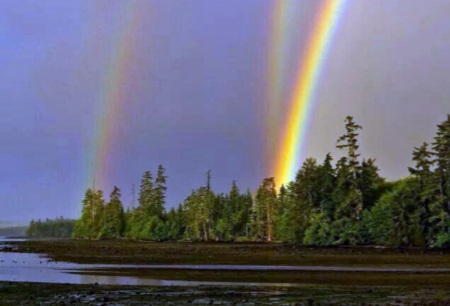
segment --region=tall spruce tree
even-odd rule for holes
[[[352,218],[357,218],[363,209],[363,195],[359,187],[358,180],[360,169],[360,164],[357,158],[361,155],[358,152],[359,147],[357,138],[360,134],[356,133],[363,128],[354,122],[353,117],[349,116],[345,119],[346,126],[345,124],[346,133],[338,138],[337,145],[337,149],[343,149],[347,151],[347,159],[341,159],[338,168],[338,188],[340,188],[342,199],[337,212],[343,217]]]
[[[141,182],[140,190],[139,195],[139,209],[142,210],[143,215],[143,219],[148,219],[152,216],[157,215],[157,212],[153,204],[154,194],[154,187],[152,175],[150,171],[146,171],[143,175]]]
[[[75,227],[73,233],[73,238],[82,238],[91,239],[96,238],[101,229],[103,225],[103,212],[105,204],[103,197],[103,192],[100,190],[95,190],[88,188],[85,194],[82,204],[82,211],[81,218],[76,222]]]
[[[370,209],[380,197],[378,192],[380,185],[386,181],[379,176],[379,168],[375,164],[375,159],[370,158],[362,161],[359,175],[358,180],[359,189],[361,190],[363,201],[363,205],[364,209]]]
[[[110,196],[110,200],[105,209],[104,214],[104,226],[100,234],[100,237],[107,238],[117,238],[122,237],[126,226],[125,221],[125,216],[123,206],[121,200],[121,192],[119,188],[115,186]]]
[[[156,178],[152,196],[151,199],[151,204],[152,208],[151,210],[153,215],[159,217],[157,218],[163,219],[164,213],[165,213],[166,193],[167,188],[166,183],[167,176],[165,174],[165,170],[163,166],[159,165]]]
[[[334,213],[336,204],[332,197],[336,184],[335,169],[333,168],[332,161],[333,159],[330,153],[328,153],[325,158],[318,172],[318,186],[320,198],[320,207],[322,212],[326,215],[329,220],[333,220]]]
[[[445,207],[444,207],[447,212],[450,211],[450,115],[447,115],[447,120],[438,125],[438,130],[433,143],[433,149],[435,156],[435,160],[433,161],[436,165],[436,173],[439,180],[440,193],[442,195]]]
[[[408,167],[409,171],[417,180],[417,187],[415,191],[415,195],[414,200],[419,209],[419,222],[422,227],[423,234],[427,240],[432,240],[431,236],[433,236],[430,221],[431,214],[430,213],[430,205],[434,202],[435,186],[433,177],[434,175],[431,170],[433,161],[431,159],[433,153],[428,148],[428,143],[424,142],[422,146],[414,149],[412,160],[415,162],[415,167]]]
[[[277,195],[275,187],[275,182],[273,177],[269,178],[265,178],[262,183],[257,192],[255,202],[256,228],[257,234],[259,238],[268,241],[272,241],[274,238],[277,207]]]
[[[433,164],[435,167],[435,181],[434,185],[436,186],[435,192],[436,196],[434,201],[430,205],[430,221],[431,235],[429,243],[431,246],[444,247],[450,247],[450,181],[450,115],[447,115],[447,119],[437,126],[438,130],[434,138],[433,147],[432,146],[434,157]]]

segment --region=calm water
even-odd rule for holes
[[[174,280],[152,279],[136,276],[114,276],[94,275],[82,275],[77,273],[89,271],[90,274],[102,272],[106,268],[115,268],[115,273],[120,272],[120,268],[151,268],[155,266],[140,265],[98,265],[80,264],[61,262],[50,262],[46,259],[36,254],[7,252],[0,252],[0,281],[38,282],[61,283],[90,284],[95,283],[113,285],[140,285],[163,286],[232,286],[268,286],[291,287],[296,284],[261,283],[245,283],[211,282],[181,281]]]

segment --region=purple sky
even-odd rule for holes
[[[194,189],[205,181],[205,172],[211,168],[214,187],[221,192],[227,190],[234,179],[242,189],[255,188],[266,173],[264,145],[266,122],[264,111],[267,107],[267,75],[273,2],[266,0],[197,0],[187,1],[165,0],[142,0],[137,44],[134,48],[132,77],[122,84],[128,89],[125,110],[117,120],[118,133],[109,157],[114,177],[108,179],[123,190],[125,206],[129,206],[132,183],[138,184],[144,170],[155,171],[159,163],[165,164],[168,176],[168,207],[177,205]],[[20,1],[4,0],[0,3],[0,139],[0,168],[3,174],[0,183],[0,220],[24,220],[58,216],[77,217],[88,180],[87,161],[91,155],[97,111],[103,102],[99,99],[105,78],[105,59],[113,50],[124,6],[122,1],[67,0]],[[350,113],[362,126],[362,155],[376,158],[383,174],[392,179],[406,175],[412,148],[433,137],[435,127],[450,111],[450,22],[448,15],[450,4],[447,0],[424,1],[420,0],[398,1],[380,0],[376,1],[351,1],[334,42],[320,82],[316,105],[312,114],[307,155],[322,159],[327,151],[338,154],[334,147],[335,140],[342,132],[343,118]],[[297,7],[298,28],[292,30],[302,37],[307,35],[303,20],[314,13],[306,1],[291,0]],[[113,186],[105,184],[105,192],[108,196]]]

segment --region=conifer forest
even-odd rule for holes
[[[122,238],[158,241],[276,241],[315,246],[368,245],[450,247],[450,114],[446,120],[439,124],[434,138],[414,148],[411,155],[404,157],[412,159],[409,176],[396,181],[388,181],[381,176],[375,159],[360,156],[359,134],[362,129],[350,116],[345,119],[345,132],[337,141],[336,146],[343,152],[343,156],[336,160],[329,153],[321,160],[308,157],[297,172],[295,180],[279,187],[273,177],[264,178],[256,192],[242,189],[232,182],[228,193],[216,193],[211,186],[211,172],[205,173],[205,184],[192,191],[178,207],[167,209],[166,196],[167,190],[165,168],[160,164],[155,174],[148,170],[142,176],[137,207],[124,211],[121,199],[121,190],[115,186],[107,200],[102,190],[86,189],[82,207],[81,218],[75,222],[71,237],[79,239],[101,239]]]

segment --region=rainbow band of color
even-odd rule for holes
[[[285,127],[282,133],[274,171],[278,184],[285,184],[291,181],[295,176],[296,171],[300,168],[300,164],[306,141],[311,110],[317,88],[320,75],[338,25],[345,7],[347,0],[325,0],[320,9],[308,43],[307,44],[307,49],[298,69],[298,75],[295,88],[292,93]],[[280,3],[284,1],[277,1]]]
[[[138,27],[139,19],[140,7],[137,0],[128,0],[123,2],[122,15],[122,22],[119,26],[115,42],[111,50],[104,86],[99,97],[99,101],[97,124],[95,128],[96,133],[94,143],[90,177],[95,183],[101,186],[109,181],[111,175],[108,163],[108,159],[117,131],[118,120],[127,101],[126,90],[124,83],[131,78],[129,71],[132,66],[133,61],[134,49],[136,45],[136,32]],[[87,184],[93,184],[92,180]]]

